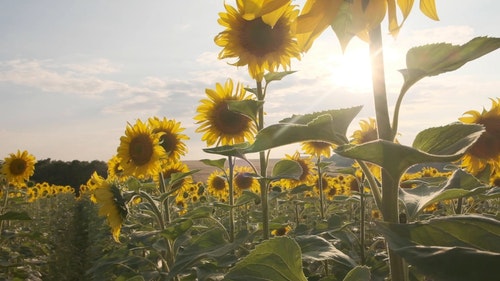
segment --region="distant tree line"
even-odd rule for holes
[[[32,181],[38,183],[46,182],[52,184],[65,186],[66,185],[73,187],[78,194],[80,185],[85,184],[90,178],[94,171],[101,176],[105,178],[107,177],[107,163],[103,161],[94,160],[90,162],[86,161],[80,161],[76,160],[70,161],[62,161],[58,160],[54,161],[49,158],[48,159],[38,160],[35,166],[35,170],[34,175],[29,179]]]

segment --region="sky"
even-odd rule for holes
[[[200,100],[206,97],[205,90],[230,78],[250,87],[256,87],[244,67],[237,68],[229,64],[235,60],[218,60],[217,56],[221,49],[212,40],[224,28],[217,23],[218,13],[224,11],[223,0],[143,1],[119,0],[81,0],[13,1],[1,0],[0,6],[0,159],[19,150],[27,150],[37,158],[70,161],[108,160],[114,155],[128,123],[134,124],[138,118],[144,121],[153,116],[178,120],[191,140],[186,141],[189,152],[182,160],[194,160],[220,157],[202,152],[206,145],[195,131],[198,126],[193,119]],[[292,69],[297,72],[269,86],[265,106],[267,126],[293,115],[362,105],[363,109],[350,126],[348,133],[358,129],[359,120],[374,116],[367,43],[353,38],[344,54],[331,28],[327,29],[301,59],[292,61]],[[426,128],[446,125],[457,120],[465,111],[490,109],[491,99],[500,97],[500,49],[464,66],[457,71],[423,79],[406,94],[400,115],[399,141],[409,146],[418,132]],[[387,35],[387,22],[383,21],[384,49],[389,109],[391,116],[403,79],[398,70],[405,68],[405,53],[413,46],[444,42],[462,44],[478,36],[500,37],[500,1],[490,0],[465,1],[449,0],[436,0],[440,22],[424,17],[418,8],[418,0],[397,39]],[[273,150],[271,156],[277,158],[294,153],[300,146],[293,145]],[[305,1],[293,1],[301,7]]]

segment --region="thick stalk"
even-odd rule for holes
[[[377,123],[378,133],[379,138],[385,140],[392,141],[392,133],[389,116],[385,81],[382,37],[380,23],[377,27],[370,31],[370,53],[372,69],[372,77],[374,96],[374,100]],[[398,196],[398,189],[399,179],[395,179],[382,168],[382,206],[381,210],[384,221],[394,223],[399,223]],[[402,258],[389,249],[389,258],[390,264],[391,280],[405,281],[408,280],[405,268],[405,264]]]
[[[262,219],[263,239],[268,239],[270,234],[269,225],[269,211],[268,200],[267,179],[266,181],[267,173],[267,162],[265,150],[259,153],[260,167],[260,173],[261,177],[260,182],[261,197],[262,211]],[[259,131],[264,128],[264,108],[260,106],[258,114],[258,122],[257,126]],[[257,97],[258,101],[264,101],[264,94],[261,81],[257,81]]]

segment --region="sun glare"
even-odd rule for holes
[[[368,49],[359,47],[360,48],[348,48],[344,54],[333,54],[329,55],[328,60],[329,65],[328,70],[330,73],[331,83],[336,87],[344,88],[349,91],[356,92],[370,92],[372,87],[371,78],[371,69]]]

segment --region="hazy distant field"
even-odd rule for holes
[[[200,161],[196,160],[192,160],[194,161],[183,161],[190,169],[191,170],[200,169],[200,171],[194,174],[193,177],[195,181],[206,181],[208,177],[215,169],[217,168],[206,165]],[[272,169],[272,168],[277,161],[279,161],[279,159],[271,159],[269,165],[268,173],[273,170]],[[236,165],[239,166],[249,166],[243,160],[239,159],[236,160]],[[254,165],[258,168],[259,168],[259,161],[257,160],[251,160]],[[226,162],[226,168],[227,166],[227,160]]]

